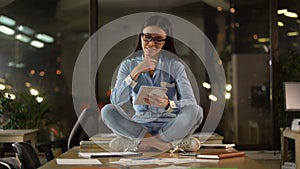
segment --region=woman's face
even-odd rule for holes
[[[142,48],[144,52],[144,55],[148,57],[153,57],[157,56],[157,55],[165,43],[166,38],[166,34],[164,30],[159,27],[155,26],[149,26],[144,28],[141,36]]]

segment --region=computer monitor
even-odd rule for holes
[[[300,82],[285,82],[284,84],[284,88],[285,106],[285,110],[288,111],[300,111]]]

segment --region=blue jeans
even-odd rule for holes
[[[158,135],[162,140],[166,142],[170,142],[180,140],[192,134],[199,126],[202,121],[203,117],[203,112],[202,108],[198,105],[189,105],[182,108],[176,116],[172,118],[168,117],[158,118],[152,121],[145,119],[145,123],[141,122],[137,122],[130,118],[124,110],[119,106],[111,104],[107,104],[102,108],[101,112],[101,116],[103,121],[116,135],[125,137],[139,143],[142,138],[144,137],[147,132],[153,135]]]

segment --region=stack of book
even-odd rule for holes
[[[281,168],[282,169],[296,169],[296,164],[292,162],[284,162],[284,163]]]
[[[233,149],[225,149],[223,150],[211,152],[202,152],[196,155],[196,158],[207,159],[218,159],[216,160],[220,159],[231,158],[244,156],[244,152]]]
[[[102,152],[107,150],[108,148],[108,146],[107,141],[87,141],[85,140],[80,142],[80,152]]]

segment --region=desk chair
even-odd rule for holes
[[[45,152],[46,157],[48,162],[55,158],[54,157],[52,150],[53,147],[60,147],[62,151],[63,152],[64,152],[71,148],[75,146],[79,146],[81,140],[88,140],[90,135],[95,135],[98,131],[98,111],[90,108],[85,108],[81,113],[78,118],[73,127],[67,139],[63,139],[55,141],[39,143],[36,144],[36,148],[40,151]],[[84,128],[80,125],[85,125],[85,127]]]
[[[2,159],[0,159],[0,169],[20,169],[18,167],[14,165],[9,162]]]
[[[41,166],[41,164],[35,150],[32,146],[32,145],[26,142],[16,142],[12,144],[12,145],[17,157],[19,160],[21,164],[21,169],[35,169]]]

